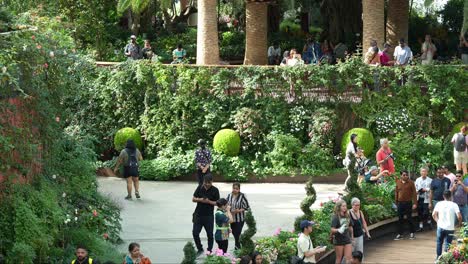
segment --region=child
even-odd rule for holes
[[[227,253],[228,245],[229,231],[229,225],[233,222],[233,218],[231,213],[231,209],[229,205],[227,205],[227,200],[221,197],[216,203],[218,208],[215,215],[215,222],[216,226],[215,239],[218,245],[218,248],[224,252],[222,253]]]

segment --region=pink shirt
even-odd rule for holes
[[[384,52],[380,51],[382,52],[379,52],[380,60],[381,65],[386,66],[390,65],[388,63],[390,60],[389,56]]]
[[[452,185],[453,183],[456,178],[456,177],[453,173],[449,173],[449,174],[444,175],[445,177],[450,179],[451,183]]]

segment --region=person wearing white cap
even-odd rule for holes
[[[298,257],[296,259],[296,263],[316,263],[315,255],[325,251],[327,247],[323,246],[313,247],[310,235],[312,231],[312,227],[316,224],[312,221],[304,220],[300,223],[301,232],[298,239],[297,244]]]
[[[126,45],[124,52],[126,57],[129,59],[133,60],[137,60],[141,58],[141,55],[140,48],[137,43],[136,41],[136,37],[135,35],[131,35],[130,39],[131,39],[130,43]]]
[[[366,183],[368,183],[375,184],[379,182],[383,176],[388,175],[388,171],[386,170],[383,171],[379,173],[379,169],[375,166],[372,166],[369,170],[365,175],[365,179]]]

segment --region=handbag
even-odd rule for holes
[[[290,262],[292,264],[304,264],[305,254],[302,258],[298,256],[292,256]],[[310,237],[309,239],[309,244],[308,251],[310,250],[311,244]]]

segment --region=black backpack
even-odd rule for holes
[[[459,133],[457,134],[457,138],[455,142],[455,150],[459,152],[461,152],[465,151],[467,146],[466,143],[465,136],[463,134]]]
[[[133,150],[126,149],[128,156],[128,167],[133,168],[138,168],[137,150],[131,151]]]

